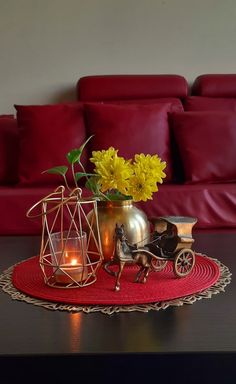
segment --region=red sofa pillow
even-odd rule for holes
[[[193,112],[173,113],[171,119],[171,123],[179,150],[185,174],[186,183],[215,182],[234,182],[236,178],[236,113],[227,111],[223,112],[209,111],[205,112]]]
[[[194,96],[189,96],[191,97],[187,97],[184,101],[184,110],[187,111],[204,111],[208,110],[227,111],[227,110],[236,111],[236,98],[221,98]]]
[[[118,154],[128,159],[133,158],[135,154],[141,153],[148,154],[157,154],[162,160],[167,162],[167,166],[165,170],[167,177],[163,180],[168,181],[172,179],[172,170],[168,116],[168,112],[170,109],[170,104],[159,103],[146,105],[138,104],[130,104],[120,105],[92,103],[85,105],[86,123],[90,135],[96,135],[90,142],[90,151],[106,149],[111,146],[119,150]]]
[[[12,118],[14,117],[10,115],[8,116],[0,116],[0,184],[12,184],[17,183],[18,179],[17,177],[18,159],[18,132],[16,119]]]
[[[21,184],[30,184],[34,185],[39,184],[58,184],[63,183],[63,179],[58,175],[41,174],[41,172],[55,166],[67,165],[66,155],[71,149],[78,148],[86,139],[82,104],[74,104],[42,105],[32,105],[28,106],[16,105],[18,126],[20,139],[19,142],[19,169],[18,167],[19,180]],[[83,162],[86,168],[87,155],[85,151]],[[72,184],[72,175],[68,174],[68,179]]]

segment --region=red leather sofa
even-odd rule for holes
[[[26,106],[16,105],[16,118],[9,116],[0,116],[0,210],[1,214],[0,235],[13,234],[19,235],[30,234],[40,234],[41,224],[39,219],[34,220],[26,218],[26,212],[33,204],[54,190],[63,181],[57,176],[40,173],[53,166],[65,164],[65,156],[70,149],[78,147],[89,135],[94,134],[83,155],[83,163],[86,169],[91,170],[89,159],[92,150],[103,149],[112,146],[119,150],[119,154],[129,158],[136,153],[157,153],[162,159],[167,161],[167,176],[163,184],[159,186],[159,191],[153,195],[153,200],[137,203],[149,216],[176,215],[196,216],[198,220],[197,227],[207,229],[236,228],[236,128],[236,75],[202,75],[196,79],[191,90],[184,77],[176,75],[110,75],[106,76],[89,76],[79,79],[77,86],[78,102],[69,104]]]

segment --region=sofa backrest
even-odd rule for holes
[[[232,98],[236,98],[236,74],[205,74],[197,77],[194,82],[192,86],[192,95],[206,97],[211,97]]]
[[[80,78],[77,84],[77,96],[80,101],[106,101],[110,100],[151,99],[170,97],[182,99],[186,97],[188,93],[188,83],[184,77],[177,75],[103,75],[99,76],[88,76]]]
[[[184,107],[185,111],[205,111],[209,110],[222,111],[236,111],[236,74],[205,74],[197,77],[193,83],[192,87],[191,96],[188,96],[183,102]]]

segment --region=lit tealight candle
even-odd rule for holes
[[[79,237],[76,232],[74,235],[70,234],[68,237],[64,234],[63,238],[56,234],[54,235],[55,239],[51,239],[54,241],[53,247],[52,258],[55,261],[54,266],[54,278],[56,283],[67,285],[86,280],[88,276],[88,272],[86,264],[87,260],[86,247],[86,235],[84,232],[82,237]]]

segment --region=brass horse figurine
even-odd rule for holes
[[[157,244],[157,239],[141,248],[138,248],[137,245],[130,244],[125,236],[124,225],[120,225],[116,224],[114,237],[115,245],[115,249],[114,256],[112,260],[105,263],[103,267],[105,271],[114,276],[116,276],[115,290],[118,291],[120,290],[120,278],[124,267],[126,263],[136,264],[140,266],[140,268],[135,278],[135,282],[140,282],[145,283],[149,274],[150,268],[152,267],[151,262],[153,258],[159,259],[158,255],[162,256],[162,251]],[[117,273],[109,269],[110,266],[115,264],[119,266]],[[155,254],[151,253],[155,251]],[[143,273],[143,277],[141,277]]]

